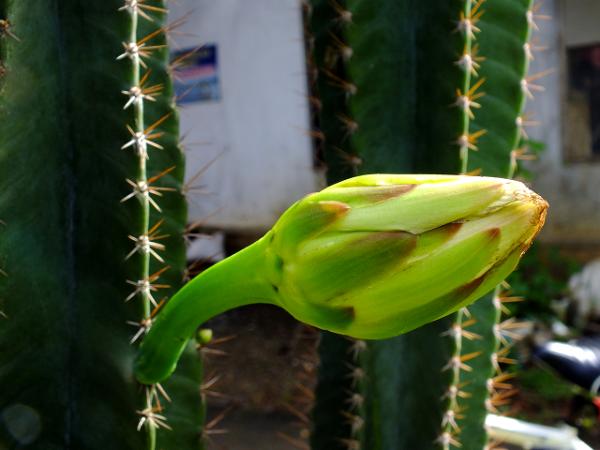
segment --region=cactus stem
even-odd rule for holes
[[[472,109],[482,107],[476,100],[485,94],[477,91],[485,81],[485,77],[472,84],[472,77],[478,76],[478,70],[484,58],[478,55],[478,47],[474,42],[477,34],[481,31],[477,24],[484,12],[481,7],[485,0],[465,0],[456,29],[463,35],[464,43],[462,57],[454,63],[462,70],[463,74],[462,86],[456,90],[456,100],[454,104],[462,111],[462,132],[455,143],[459,146],[459,157],[461,164],[461,173],[465,174],[468,170],[469,150],[477,151],[477,140],[487,132],[483,129],[470,133],[470,121],[475,118]],[[473,369],[464,363],[470,359],[472,354],[462,355],[463,347],[462,339],[476,339],[480,336],[464,329],[469,326],[463,319],[471,317],[467,309],[463,308],[456,313],[454,323],[451,329],[447,332],[453,342],[453,355],[442,371],[452,369],[450,392],[454,392],[454,396],[450,397],[446,414],[457,410],[459,406],[456,394],[459,392],[459,387],[461,370],[469,372]],[[444,450],[448,450],[451,445],[460,446],[458,442],[453,440],[453,433],[460,433],[460,429],[456,427],[444,416],[441,426],[443,433],[441,443]],[[475,321],[468,321],[470,325]]]
[[[139,236],[128,236],[135,244],[133,250],[126,256],[126,260],[138,252],[141,256],[141,272],[137,281],[126,280],[136,288],[125,300],[128,301],[139,295],[143,303],[143,315],[139,322],[128,321],[129,324],[139,327],[130,342],[134,343],[150,329],[155,315],[166,299],[162,299],[158,304],[151,293],[170,286],[156,283],[157,279],[169,268],[167,267],[150,274],[150,261],[152,257],[164,264],[163,258],[157,253],[166,247],[157,241],[167,237],[158,233],[163,220],[159,220],[154,226],[150,227],[150,208],[161,213],[161,209],[152,196],[162,196],[163,192],[175,191],[175,188],[159,187],[152,184],[175,169],[171,167],[154,176],[149,178],[147,172],[148,146],[159,149],[164,147],[153,140],[161,137],[163,133],[155,131],[172,113],[164,115],[148,127],[145,128],[144,101],[155,101],[157,95],[163,91],[163,84],[146,86],[151,74],[144,60],[155,50],[162,48],[166,45],[148,45],[152,39],[165,32],[167,28],[159,28],[139,40],[138,35],[138,23],[140,18],[154,22],[149,13],[166,14],[165,8],[146,4],[145,0],[124,0],[124,5],[118,10],[129,12],[132,21],[131,34],[127,43],[122,43],[124,51],[117,59],[129,59],[132,63],[133,73],[132,88],[121,92],[129,98],[122,109],[134,108],[134,126],[126,126],[132,138],[123,145],[122,149],[133,147],[139,160],[138,172],[134,180],[129,179],[125,180],[133,190],[120,201],[124,202],[134,197],[140,201],[142,209],[142,222]],[[145,426],[147,437],[147,449],[152,450],[156,448],[156,432],[158,428],[170,429],[165,416],[160,414],[163,409],[160,403],[159,394],[169,401],[169,397],[160,384],[145,387],[145,407],[136,413],[141,416],[137,428],[139,432]],[[145,75],[141,75],[141,68],[146,69]]]
[[[476,1],[470,0],[465,0],[463,9],[460,13],[460,19],[456,28],[464,35],[464,47],[462,57],[457,61],[457,65],[463,70],[464,74],[462,89],[457,89],[456,94],[457,98],[455,104],[463,111],[462,124],[462,133],[458,140],[459,150],[459,155],[461,163],[461,173],[466,173],[468,169],[468,151],[476,149],[475,143],[469,140],[469,135],[470,121],[475,118],[471,108],[480,108],[480,104],[474,101],[483,96],[483,93],[476,93],[477,89],[485,82],[484,77],[471,86],[473,76],[477,76],[477,70],[479,67],[479,63],[483,58],[477,55],[479,49],[473,42],[476,38],[475,33],[481,32],[476,24],[480,19],[484,12],[481,7],[485,0]]]

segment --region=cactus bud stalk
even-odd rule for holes
[[[170,375],[183,348],[198,326],[213,316],[232,308],[251,303],[269,303],[282,307],[299,320],[323,329],[362,339],[383,339],[407,332],[466,306],[492,289],[512,271],[543,225],[548,205],[542,198],[517,181],[495,178],[446,175],[398,175],[376,174],[352,178],[305,197],[289,208],[267,234],[254,244],[202,273],[174,296],[157,318],[141,347],[136,364],[136,375],[142,383],[155,383]]]

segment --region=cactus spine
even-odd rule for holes
[[[313,87],[319,100],[319,130],[330,183],[358,173],[387,172],[480,173],[493,176],[510,176],[521,153],[520,143],[523,109],[529,81],[526,77],[533,12],[532,1],[469,0],[441,1],[422,5],[404,1],[378,2],[376,6],[365,0],[311,0],[308,5],[308,37]],[[499,295],[492,293],[466,310],[398,338],[380,342],[352,341],[324,333],[320,346],[321,368],[314,417],[312,444],[314,449],[454,448],[485,448],[487,439],[482,423],[488,408],[503,401],[511,391],[497,392],[493,389],[506,386],[504,375],[493,376],[500,357],[497,353],[500,339],[508,325],[499,324]]]
[[[8,276],[0,280],[1,307],[8,317],[0,325],[0,379],[4,387],[0,399],[3,421],[0,430],[0,447],[43,449],[85,448],[200,449],[201,420],[204,413],[198,389],[202,371],[194,349],[189,350],[177,374],[162,387],[173,400],[172,404],[158,397],[159,387],[140,389],[132,375],[135,342],[150,324],[152,296],[158,303],[181,284],[185,262],[183,235],[186,217],[185,201],[181,193],[183,167],[167,63],[164,4],[157,1],[112,0],[103,2],[53,1],[24,2],[1,0],[0,5],[0,54],[3,70],[0,95],[0,214],[6,223],[0,238],[0,264]],[[160,422],[166,422],[174,431],[155,433]],[[161,265],[148,259],[150,249],[159,256]],[[150,140],[163,148],[153,150]],[[147,147],[149,159],[141,158]],[[154,243],[161,234],[160,248]]]

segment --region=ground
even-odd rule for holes
[[[311,401],[310,397],[316,378],[316,348],[318,332],[297,322],[283,310],[269,305],[254,305],[237,309],[213,319],[207,326],[214,330],[215,340],[205,352],[206,383],[211,384],[208,394],[210,408],[208,422],[219,418],[224,411],[226,417],[212,428],[219,430],[226,429],[228,433],[211,435],[212,447],[217,450],[292,450],[307,441],[308,433],[306,423]]]
[[[214,330],[215,342],[205,351],[209,406],[209,423],[218,419],[225,412],[225,418],[212,426],[211,448],[217,450],[287,450],[302,449],[308,438],[307,415],[310,411],[311,391],[316,381],[316,349],[318,334],[315,330],[300,324],[282,310],[268,305],[255,305],[238,309],[218,317],[206,325]],[[519,392],[512,402],[511,415],[538,423],[557,426],[568,414],[570,402],[576,390],[544,368],[522,365],[514,382]],[[600,429],[596,421],[595,412],[588,406],[579,422],[580,436],[594,448],[600,448]],[[227,434],[221,434],[221,430],[227,430]]]

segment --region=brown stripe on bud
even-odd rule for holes
[[[411,191],[418,186],[414,184],[404,184],[402,185],[394,185],[382,186],[374,188],[360,188],[363,189],[367,189],[372,192],[368,192],[367,195],[373,202],[385,201],[394,198],[398,197]]]
[[[474,292],[484,281],[488,272],[485,274],[461,286],[454,291],[454,294],[458,297],[462,298],[466,298]]]
[[[462,227],[463,226],[463,222],[452,222],[450,223],[442,226],[437,229],[440,230],[447,234],[447,237],[450,238],[454,236]]]
[[[499,227],[497,227],[489,229],[486,231],[491,240],[495,240],[499,238],[501,234],[501,230]]]
[[[393,230],[391,231],[387,231],[373,232],[359,241],[356,242],[356,245],[360,246],[364,244],[370,244],[381,241],[384,242],[388,242],[393,245],[399,245],[399,247],[392,247],[397,253],[399,255],[403,258],[407,257],[415,248],[418,241],[418,236],[409,232],[397,230]]]
[[[316,194],[311,194],[302,201],[291,208],[284,214],[273,229],[277,236],[273,243],[278,248],[280,253],[285,254],[285,249],[289,249],[293,253],[295,247],[302,241],[310,237],[324,232],[327,228],[347,214],[352,209],[349,205],[343,202],[330,200],[318,201],[310,201],[310,197]]]
[[[386,201],[403,195],[415,189],[418,185],[410,184],[400,184],[396,185],[366,186],[344,186],[330,189],[328,193],[335,196],[339,200],[351,203],[358,206],[367,205],[371,205]]]
[[[371,232],[366,236],[359,241],[362,242],[369,242],[381,240],[388,240],[396,238],[401,239],[410,239],[411,241],[415,241],[417,236],[414,234],[406,231],[398,230],[387,230],[385,231]]]
[[[350,307],[345,307],[340,310],[351,320],[354,319],[356,314],[355,309],[353,306],[348,306]]]

